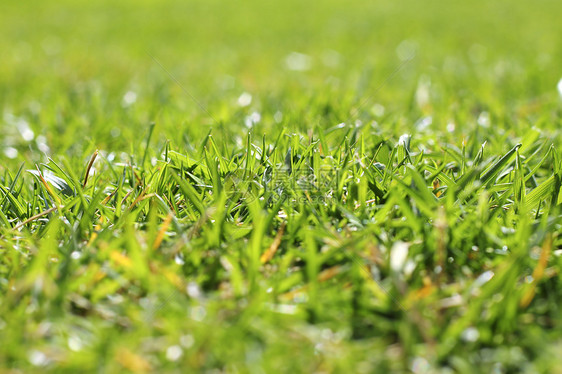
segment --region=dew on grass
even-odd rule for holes
[[[418,107],[423,108],[429,105],[431,97],[430,93],[431,85],[431,81],[429,77],[424,75],[419,79],[415,94],[416,103]]]
[[[173,345],[169,347],[168,347],[166,351],[166,358],[170,361],[176,361],[182,357],[183,353],[183,352],[182,348],[178,345]]]
[[[558,83],[557,85],[557,89],[560,96],[562,99],[562,78],[561,78]]]
[[[440,300],[440,304],[441,308],[445,308],[456,307],[462,305],[463,300],[462,298],[459,294],[455,294],[450,297]]]
[[[404,267],[404,274],[406,277],[410,277],[414,271],[416,267],[416,262],[412,260],[407,260]]]
[[[421,357],[416,357],[412,360],[410,368],[412,372],[417,374],[428,373],[430,370],[430,365],[428,361],[425,358]]]
[[[133,91],[127,91],[123,97],[122,102],[123,107],[128,107],[135,103],[137,100],[137,94]]]
[[[494,274],[492,271],[486,271],[479,276],[476,279],[473,283],[473,287],[478,288],[485,284],[486,283],[493,278]]]
[[[407,134],[402,134],[404,135],[401,135],[398,141],[398,145],[400,146],[400,145],[405,147],[407,148],[410,142],[411,135]]]
[[[274,115],[273,117],[275,122],[277,123],[281,123],[283,119],[283,113],[279,111],[277,111]]]
[[[9,158],[12,159],[16,158],[18,156],[18,152],[16,148],[10,147],[6,147],[4,150],[4,155]]]
[[[67,342],[69,349],[75,352],[76,352],[80,351],[83,347],[83,343],[81,339],[79,337],[75,336],[70,336],[67,341]]]
[[[32,141],[34,139],[35,135],[33,131],[29,126],[28,122],[21,118],[16,120],[15,124],[23,139],[28,142]]]
[[[324,349],[324,344],[322,343],[318,343],[315,345],[314,354],[316,355],[321,354]]]
[[[66,225],[70,226],[71,224],[67,217],[61,217],[59,218],[61,222],[62,222]],[[51,184],[53,184],[52,182]]]
[[[298,310],[296,305],[288,304],[276,304],[278,305],[273,305],[273,309],[277,312],[281,314],[289,315],[293,315],[296,314],[297,310]]]
[[[479,333],[477,329],[473,327],[468,327],[463,331],[460,338],[466,342],[475,342],[477,341],[479,337]]]
[[[45,136],[41,135],[38,135],[36,139],[37,148],[42,152],[44,153],[48,153],[50,152],[50,148],[47,144],[47,140]]]
[[[414,126],[415,126],[418,131],[423,131],[429,128],[429,127],[432,123],[433,120],[431,116],[421,117],[418,121],[417,120]]]
[[[261,114],[257,112],[254,112],[245,118],[245,126],[249,128],[253,127],[253,126],[261,121]]]
[[[484,111],[480,113],[478,118],[477,121],[478,124],[483,127],[489,127],[490,123],[490,115],[488,112]]]
[[[387,167],[383,164],[379,162],[376,162],[372,165],[379,170],[379,171],[384,172],[384,171],[386,168]]]
[[[510,228],[503,226],[499,229],[501,229],[502,234],[508,235],[515,234],[515,232],[516,232],[514,228]]]
[[[199,322],[203,321],[207,313],[206,312],[205,308],[202,306],[195,306],[191,309],[190,314],[191,318],[196,321]]]
[[[312,58],[305,54],[297,52],[291,52],[285,59],[285,63],[288,69],[294,71],[305,71],[309,70],[312,66]]]
[[[185,261],[182,254],[176,254],[174,258],[175,263],[179,265],[184,265],[185,263]]]
[[[250,105],[252,101],[252,96],[250,93],[246,92],[245,92],[241,94],[238,99],[237,102],[240,107],[245,107]]]
[[[31,350],[28,357],[31,364],[35,366],[46,366],[50,361],[46,355],[42,352],[37,350]]]
[[[186,293],[187,293],[189,297],[196,299],[200,298],[202,295],[201,291],[197,283],[193,282],[189,282],[187,286],[186,287]]]
[[[508,247],[504,245],[504,246],[501,247],[503,248],[496,249],[495,253],[498,254],[502,255],[506,255],[508,252]]]
[[[180,343],[185,349],[189,349],[190,348],[194,345],[195,341],[194,337],[190,334],[188,334],[180,337]]]
[[[397,272],[402,270],[406,262],[408,254],[409,246],[406,242],[398,241],[392,247],[390,253],[390,266],[393,271]]]

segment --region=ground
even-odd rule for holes
[[[561,155],[562,95],[562,5],[556,1],[474,1],[469,3],[353,1],[226,2],[215,0],[21,2],[9,0],[3,4],[0,23],[0,372],[273,372],[562,373],[561,267],[562,263]]]

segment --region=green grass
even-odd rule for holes
[[[319,5],[290,0],[279,4],[266,2],[162,1],[24,3],[9,0],[0,14],[0,289],[0,372],[332,372],[561,373],[562,225],[561,94],[562,27],[559,2],[479,1],[466,4],[329,0]]]

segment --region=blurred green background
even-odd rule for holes
[[[420,118],[431,116],[430,131],[449,129],[458,144],[464,131],[474,127],[479,119],[519,136],[532,124],[545,129],[556,129],[560,122],[560,98],[556,86],[562,75],[562,4],[558,1],[475,1],[468,3],[436,1],[324,1],[320,3],[296,1],[119,1],[96,1],[27,2],[4,0],[0,17],[0,105],[2,112],[0,143],[4,155],[38,161],[44,154],[75,153],[80,155],[89,148],[135,152],[151,123],[155,121],[158,144],[169,138],[176,147],[184,147],[215,129],[215,135],[231,141],[246,134],[249,116],[256,134],[272,134],[279,126],[304,132],[317,126],[333,126],[348,119],[360,105],[356,118],[366,121],[376,120],[381,131],[416,133]],[[150,56],[158,60],[211,114],[211,119]],[[415,58],[401,66],[398,73],[377,89],[401,64],[400,56],[415,51]],[[20,136],[27,128],[25,122],[35,135]]]

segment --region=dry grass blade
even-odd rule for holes
[[[96,150],[92,155],[86,169],[85,176],[84,174],[83,188],[86,186],[89,176],[90,171],[96,158],[98,154],[98,150]]]
[[[173,213],[169,213],[166,217],[162,224],[162,226],[159,231],[155,240],[152,247],[154,250],[159,248],[160,247],[168,228],[171,222],[173,217]]]
[[[62,204],[61,200],[54,192],[51,187],[48,183],[43,176],[43,174],[40,169],[38,165],[36,165],[36,167],[38,174],[37,174],[41,182],[47,191],[53,198],[57,203],[57,205],[61,205]]]
[[[552,246],[552,236],[549,234],[543,244],[538,262],[533,272],[532,276],[533,280],[529,288],[526,289],[520,301],[520,307],[527,308],[533,300],[536,293],[536,288],[539,281],[543,278],[550,254]]]
[[[284,233],[286,224],[283,222],[272,243],[268,249],[263,253],[260,259],[260,263],[264,264],[270,261],[273,257],[277,251],[281,243],[282,237]]]
[[[59,207],[55,206],[53,207],[48,209],[31,217],[28,219],[20,223],[13,228],[13,230],[18,230],[22,227],[29,223],[46,215],[58,209]],[[63,206],[62,206],[59,208],[63,208]]]

